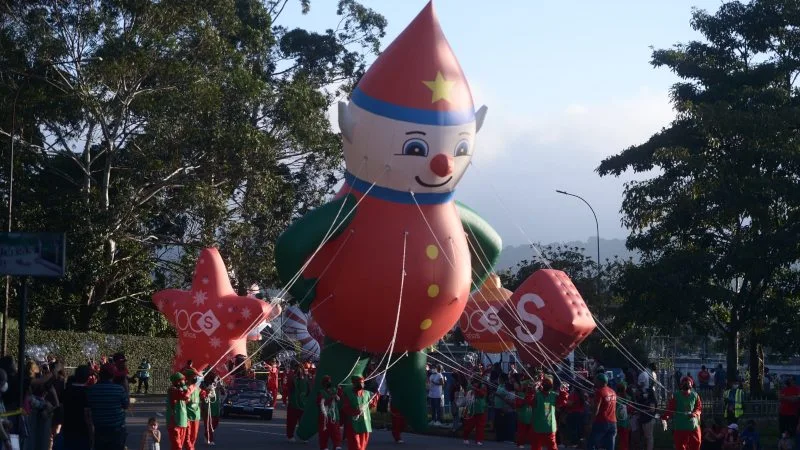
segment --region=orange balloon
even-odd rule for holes
[[[513,340],[507,335],[502,334],[503,324],[498,314],[504,309],[508,299],[512,296],[512,292],[502,287],[500,279],[496,274],[491,274],[479,289],[471,294],[459,321],[459,325],[466,340],[473,347],[481,351],[489,353],[498,353],[514,350]]]

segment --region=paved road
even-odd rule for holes
[[[277,409],[272,422],[255,419],[224,419],[217,430],[216,447],[209,447],[203,439],[198,439],[197,449],[273,450],[271,449],[318,450],[318,441],[315,435],[309,443],[288,443],[285,436],[285,409]],[[381,430],[372,433],[369,449],[399,449],[403,448],[448,450],[457,448],[463,450],[465,447],[460,439],[404,434],[405,445],[399,445],[394,442],[389,431]],[[166,440],[166,431],[163,424],[164,403],[155,398],[144,402],[140,400],[132,406],[127,423],[129,432],[128,449],[139,450],[141,433],[143,432],[148,417],[155,416],[159,417],[164,441],[163,450],[170,450]],[[490,442],[481,447],[487,449],[516,449],[513,445]],[[476,448],[474,444],[469,447]]]

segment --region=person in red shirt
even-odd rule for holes
[[[616,416],[616,404],[617,400],[616,393],[608,387],[608,380],[605,374],[601,373],[595,378],[595,394],[591,412],[592,414],[592,429],[587,442],[587,450],[596,450],[597,448],[610,449],[614,449],[617,431]]]
[[[711,377],[710,373],[707,369],[706,366],[702,365],[701,369],[698,373],[698,377],[699,387],[704,390],[709,389],[709,384]]]
[[[793,377],[790,376],[786,381],[786,386],[780,392],[779,421],[779,433],[787,432],[791,435],[795,434],[798,422],[798,405],[800,405],[800,387],[795,385]]]

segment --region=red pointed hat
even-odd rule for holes
[[[369,112],[392,119],[427,125],[459,125],[471,122],[475,117],[471,92],[461,68],[441,29],[431,2],[430,1],[411,23],[382,53],[362,78],[352,95],[352,102]]]

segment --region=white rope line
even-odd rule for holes
[[[387,371],[391,362],[391,356],[395,347],[399,324],[404,287],[404,282],[406,275],[405,269],[407,245],[408,231],[405,231],[403,238],[403,246],[402,261],[398,304],[392,340],[390,342],[389,346],[386,372]],[[380,383],[379,390],[386,378],[385,376]]]

